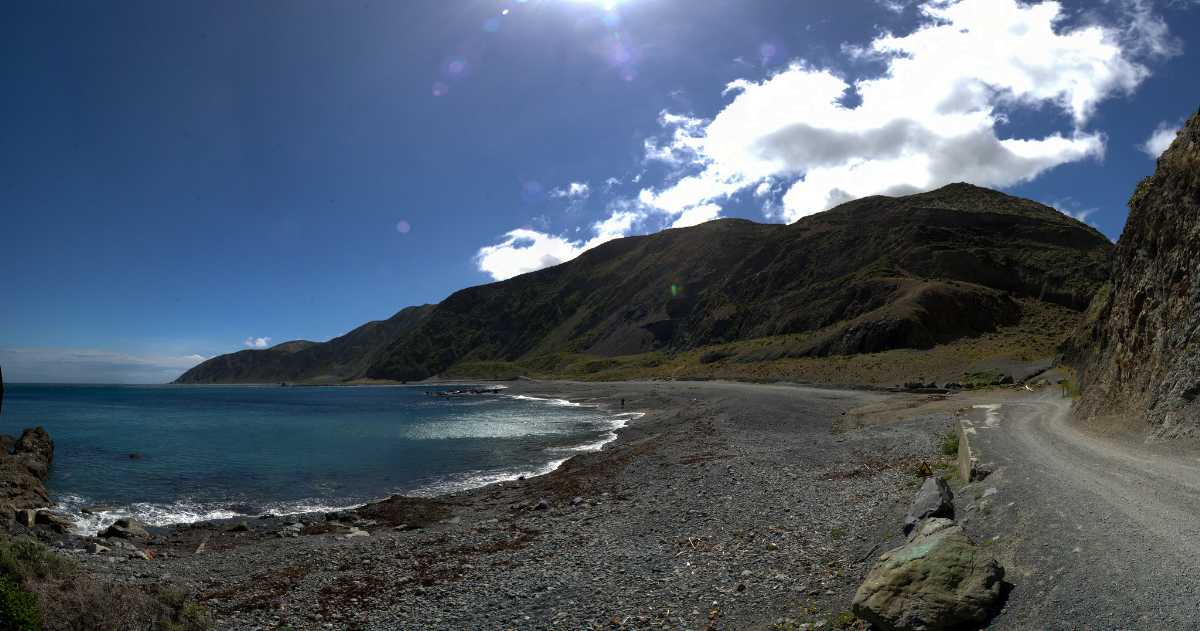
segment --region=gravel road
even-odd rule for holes
[[[997,392],[966,395],[959,401],[976,430],[973,439],[983,462],[995,463],[994,474],[958,490],[955,504],[969,532],[995,551],[1014,587],[1006,610],[992,622],[995,629],[1196,629],[1200,625],[1200,453],[1191,446],[1144,444],[1137,436],[1106,435],[1077,426],[1071,419],[1071,401],[1050,388],[1040,392]],[[979,405],[1000,405],[989,410]]]

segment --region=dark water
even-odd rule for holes
[[[71,513],[88,504],[107,504],[119,507],[85,523],[91,529],[129,513],[155,525],[267,512],[282,513],[342,507],[397,493],[433,494],[548,471],[575,452],[598,449],[626,419],[565,401],[491,395],[456,398],[430,397],[425,391],[450,388],[410,387],[322,387],[9,385],[0,423],[0,433],[16,434],[24,427],[42,424],[56,443],[55,460],[48,486],[54,500]]]

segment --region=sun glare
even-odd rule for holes
[[[569,0],[572,2],[579,4],[588,4],[600,7],[606,11],[613,11],[622,0]]]

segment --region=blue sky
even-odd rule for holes
[[[787,222],[856,195],[908,192],[964,179],[1033,198],[1083,217],[1113,239],[1120,235],[1129,194],[1155,163],[1145,144],[1158,131],[1159,143],[1200,104],[1196,75],[1200,8],[1192,2],[1139,0],[1052,4],[1002,0],[842,2],[483,0],[429,2],[204,2],[30,3],[9,7],[0,28],[0,291],[0,363],[13,381],[166,381],[206,356],[298,338],[324,340],[408,305],[439,301],[454,290],[558,262],[607,239],[725,216]]]

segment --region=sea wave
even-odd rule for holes
[[[567,407],[593,407],[581,403],[573,402],[564,399],[537,397],[526,395],[501,395],[511,399],[542,402],[549,404]]]
[[[97,534],[119,519],[134,518],[150,526],[159,526],[243,517],[255,517],[267,513],[279,516],[343,510],[360,505],[364,502],[342,503],[332,503],[315,499],[275,502],[258,505],[248,509],[229,502],[196,502],[186,499],[171,503],[142,503],[89,509],[89,513],[82,510],[94,504],[87,498],[74,495],[59,497],[55,510],[68,515],[74,520],[74,530],[76,534],[88,536]]]

